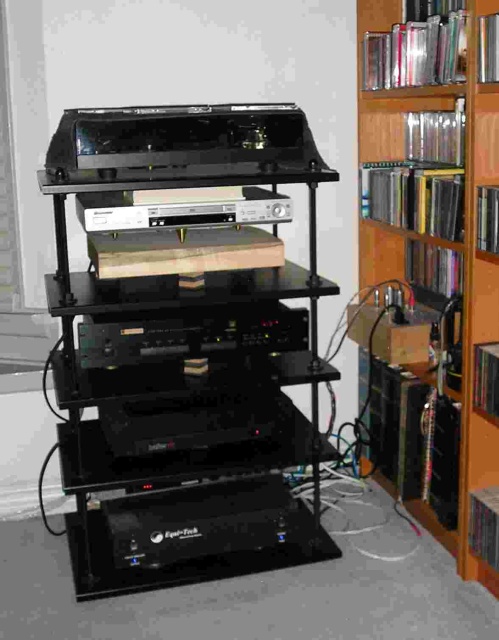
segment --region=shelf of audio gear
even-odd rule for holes
[[[314,451],[313,435],[310,422],[283,394],[280,401],[279,415],[269,413],[260,426],[259,433],[250,427],[238,434],[239,442],[232,441],[221,443],[224,434],[211,432],[211,436],[219,438],[218,446],[200,446],[188,449],[181,441],[182,435],[170,428],[170,433],[159,435],[158,430],[152,425],[141,442],[133,440],[130,434],[124,434],[125,441],[119,442],[116,434],[98,420],[86,421],[82,424],[80,450],[77,441],[63,423],[58,425],[58,439],[61,449],[61,463],[63,490],[67,495],[140,486],[153,488],[162,486],[166,483],[188,483],[199,479],[266,471],[304,464],[313,464],[316,457],[322,462],[333,461],[338,458],[338,453],[324,435],[320,435],[318,451]],[[122,455],[116,457],[115,452],[118,447]],[[148,451],[149,444],[153,444],[153,451]],[[194,434],[194,426],[192,422],[190,433]],[[83,465],[83,476],[78,472]],[[104,414],[103,419],[108,420],[109,416]]]
[[[217,137],[236,123],[247,141],[233,150],[241,161],[226,165],[227,150],[215,148],[208,155],[190,147],[187,166],[170,166],[172,149],[157,150],[162,162],[149,167],[150,151],[134,155],[134,164],[129,164],[128,140],[117,137],[120,149],[101,162],[99,154],[78,155],[73,118],[93,122],[84,129],[101,132],[104,120],[115,133],[125,121],[136,120],[139,138],[159,116],[167,129],[182,137],[184,129],[173,132],[177,116],[193,124],[211,119],[211,112],[181,107],[177,111],[107,110],[66,112],[47,154],[46,171],[37,173],[42,193],[53,196],[58,267],[56,273],[45,277],[49,310],[53,317],[61,317],[64,349],[50,353],[58,409],[69,410],[69,422],[57,426],[64,493],[76,495],[77,513],[65,517],[77,601],[197,582],[337,558],[342,553],[320,525],[319,462],[338,460],[339,453],[319,430],[318,384],[340,379],[339,372],[318,356],[318,298],[339,294],[339,285],[318,275],[316,190],[320,182],[336,182],[340,177],[321,160],[302,111],[293,106],[224,105],[214,113]],[[65,194],[75,194],[78,215],[87,234],[161,233],[162,229],[272,224],[277,235],[277,224],[294,220],[293,200],[277,192],[277,184],[306,183],[309,193],[310,269],[286,261],[283,267],[207,273],[203,290],[181,289],[176,275],[99,281],[94,273],[70,273],[67,243]],[[315,494],[312,510],[293,498],[283,485],[280,470],[299,463],[313,466]],[[180,202],[155,190],[223,187],[242,189],[235,197]],[[154,492],[103,504],[99,510],[88,510],[87,493],[108,489],[132,490],[140,486]],[[311,390],[311,416],[306,418],[280,388],[307,383]],[[203,375],[187,373],[186,364],[194,359],[207,360]],[[280,300],[308,298],[309,309],[285,306]],[[223,519],[224,532],[232,538],[229,547],[212,534]],[[97,406],[98,420],[81,420],[81,408]],[[175,519],[165,503],[171,498],[178,506]],[[185,483],[198,482],[200,490],[189,494]],[[73,323],[83,315],[75,344]],[[140,516],[140,507],[153,516],[155,521]],[[131,516],[138,528],[127,528]],[[270,184],[273,191],[255,187]],[[281,121],[292,125],[275,128]]]

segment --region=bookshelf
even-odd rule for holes
[[[390,31],[392,24],[402,21],[402,0],[358,0],[357,42],[358,46],[358,145],[359,163],[404,159],[403,119],[405,113],[413,111],[453,110],[456,97],[466,97],[465,206],[465,239],[461,244],[419,234],[372,220],[359,220],[359,288],[390,278],[405,278],[405,241],[416,239],[421,242],[458,251],[462,254],[465,266],[464,295],[463,377],[461,393],[446,389],[449,397],[462,402],[462,417],[460,463],[459,519],[457,532],[446,532],[441,526],[429,505],[420,501],[409,501],[406,505],[413,516],[456,557],[456,571],[464,580],[478,580],[499,598],[499,574],[473,553],[468,543],[469,492],[499,483],[499,420],[473,405],[474,343],[499,341],[499,257],[477,249],[477,186],[499,185],[499,83],[480,84],[477,80],[477,16],[499,12],[499,0],[468,0],[467,7],[469,12],[467,82],[453,85],[362,91],[362,42],[365,31]],[[427,363],[407,367],[429,384],[435,384],[435,377],[427,374]],[[375,478],[388,493],[395,496],[395,488],[377,472]]]

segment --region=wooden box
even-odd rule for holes
[[[175,230],[169,230],[121,233],[115,238],[109,235],[97,234],[88,236],[88,251],[99,278],[104,279],[206,272],[283,266],[285,261],[283,241],[258,228],[247,226],[237,230],[233,227],[214,229],[188,229],[185,240],[182,244]]]
[[[439,312],[425,308],[418,308],[413,312],[406,312],[405,316],[409,323],[405,325],[396,325],[387,313],[382,318],[375,330],[373,337],[373,355],[377,356],[390,364],[403,364],[416,363],[428,361],[431,323],[439,321]],[[369,338],[371,330],[382,309],[371,305],[364,305],[348,332],[348,337],[361,346],[369,349]],[[349,305],[347,312],[348,323],[350,324],[359,305]]]

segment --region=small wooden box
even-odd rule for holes
[[[285,259],[283,242],[266,231],[248,226],[237,230],[233,228],[205,229],[188,229],[185,242],[181,243],[175,230],[150,231],[118,234],[116,238],[103,234],[88,235],[88,252],[100,279],[123,278],[142,276],[151,276],[271,267],[284,266]]]
[[[418,308],[413,312],[405,312],[405,316],[409,323],[405,325],[396,325],[387,312],[376,327],[373,337],[373,355],[377,356],[390,364],[404,364],[424,362],[428,361],[431,322],[437,322],[439,318],[439,312],[425,308]],[[362,347],[369,348],[369,338],[372,328],[382,309],[371,305],[364,305],[348,332],[348,337]],[[350,323],[359,305],[349,305],[347,312],[348,323]]]

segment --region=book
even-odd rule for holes
[[[499,343],[484,343],[475,345],[475,355],[474,404],[489,414],[493,416],[499,417]]]
[[[499,187],[478,187],[478,200],[477,237],[477,248],[491,253],[499,254]]]
[[[470,492],[469,535],[468,539],[471,549],[497,571],[499,570],[499,486],[490,486]]]
[[[439,396],[436,401],[433,440],[431,454],[431,478],[429,498],[429,502],[436,514],[439,521],[449,530],[457,529],[458,511],[460,430],[461,426],[461,404],[454,402],[445,396]]]
[[[400,414],[400,429],[398,453],[398,462],[397,489],[400,497],[404,500],[416,499],[421,497],[421,484],[422,480],[421,473],[423,462],[423,437],[420,425],[420,419],[430,387],[417,378],[404,381],[401,391]]]

